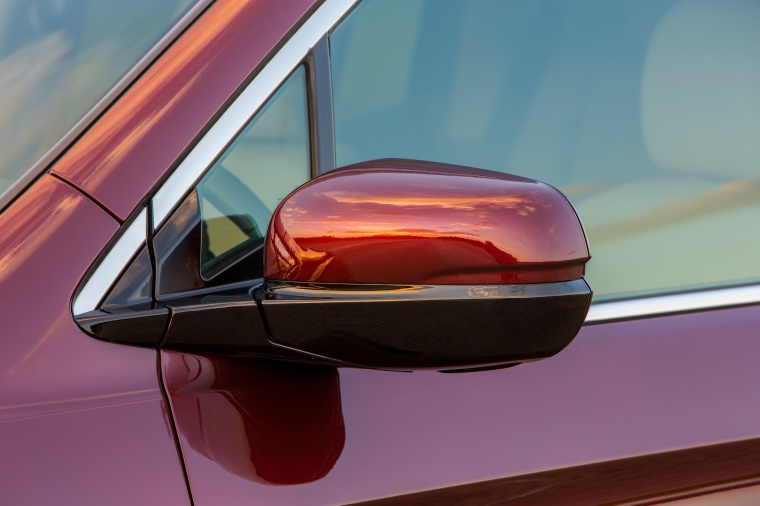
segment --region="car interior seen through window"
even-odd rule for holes
[[[334,89],[337,166],[378,158],[399,157],[447,162],[506,172],[543,181],[562,190],[575,206],[586,227],[592,255],[586,274],[598,300],[759,281],[760,236],[749,231],[760,221],[760,58],[760,3],[746,0],[630,1],[487,1],[443,2],[435,0],[365,0],[330,35]]]

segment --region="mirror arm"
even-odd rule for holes
[[[167,349],[228,355],[241,355],[288,361],[337,366],[348,365],[341,361],[299,350],[274,342],[258,302],[253,295],[256,287],[245,290],[234,290],[226,293],[217,291],[205,294],[166,300],[164,302],[171,310],[171,318],[161,347]]]
[[[76,323],[89,334],[99,339],[108,341],[142,346],[155,347],[159,345],[169,320],[170,311],[165,307],[155,307],[151,304],[142,304],[133,306],[123,306],[116,308],[103,308],[75,316]]]

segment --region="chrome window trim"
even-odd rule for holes
[[[198,143],[156,193],[152,202],[152,223],[154,231],[160,226],[183,197],[193,186],[266,101],[304,59],[312,47],[316,45],[320,38],[339,22],[358,0],[326,0],[272,58]]]
[[[304,59],[309,51],[359,0],[326,0],[284,45],[218,120],[161,187],[153,198],[151,218],[154,230],[163,222],[173,209],[231,141],[289,75]],[[112,247],[85,284],[72,303],[72,313],[77,316],[96,309],[138,250],[147,241],[147,210],[143,209]],[[183,18],[181,25],[191,21],[214,0],[204,0]],[[152,52],[143,59],[146,64],[157,56]],[[176,37],[177,32],[166,35],[167,42]],[[131,81],[134,76],[130,73],[122,82]],[[101,102],[110,97],[110,92]],[[121,80],[116,88],[123,85]],[[95,109],[101,106],[100,102]]]
[[[586,324],[593,323],[598,323],[687,312],[702,310],[725,308],[729,307],[760,303],[760,285],[719,288],[678,294],[653,296],[644,298],[605,302],[593,303],[586,318]]]
[[[111,287],[143,244],[145,244],[147,236],[147,212],[144,208],[132,223],[128,226],[90,277],[74,300],[72,306],[74,317],[96,309],[99,305]]]

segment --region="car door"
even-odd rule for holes
[[[103,152],[122,146],[122,159],[108,158],[97,175],[76,163],[93,152],[74,151],[65,156],[54,172],[93,196],[119,218],[133,220],[152,253],[156,280],[153,297],[171,311],[167,334],[158,331],[162,372],[191,492],[196,504],[299,503],[486,501],[580,504],[665,499],[754,483],[758,470],[757,338],[757,244],[751,233],[755,213],[757,68],[751,56],[757,7],[747,2],[577,4],[546,2],[525,6],[508,3],[362,2],[327,1],[307,16],[281,47],[276,44],[310,6],[283,13],[271,2],[239,10],[234,21],[222,15],[235,4],[221,3],[203,18],[211,26],[227,18],[233,34],[206,42],[219,55],[228,55],[229,44],[246,40],[242,20],[261,24],[265,12],[270,36],[246,57],[220,56],[229,67],[188,125],[174,103],[145,128],[168,143],[156,152],[157,136],[130,136],[146,113],[101,144]],[[247,260],[276,201],[311,175],[355,162],[390,156],[464,164],[536,178],[565,190],[585,222],[593,255],[587,274],[598,299],[576,341],[554,358],[513,368],[457,374],[318,368],[270,363],[203,350],[213,348],[214,328],[241,324],[252,303],[235,291],[261,276]],[[183,89],[175,76],[153,81],[166,84],[165,97],[200,100],[202,88],[190,80]],[[171,335],[179,327],[196,330],[197,349],[172,349]],[[197,319],[197,308],[229,307],[229,317],[216,322]],[[138,90],[102,120],[106,126],[137,97]],[[140,179],[126,193],[118,190],[128,176]],[[128,273],[140,240],[121,263]],[[199,82],[214,82],[195,62]]]

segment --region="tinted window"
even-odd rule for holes
[[[278,203],[294,189],[307,181],[311,174],[310,146],[305,69],[300,66],[267,103],[223,154],[198,185],[202,220],[201,239],[201,274],[207,280],[252,251],[261,248],[269,221]]]
[[[403,157],[470,165],[535,178],[561,188],[575,204],[586,226],[593,257],[586,271],[598,299],[760,280],[760,237],[753,232],[760,219],[760,140],[760,3],[749,0],[627,1],[517,1],[365,0],[331,35],[335,112],[336,153],[338,166],[376,158]]]

